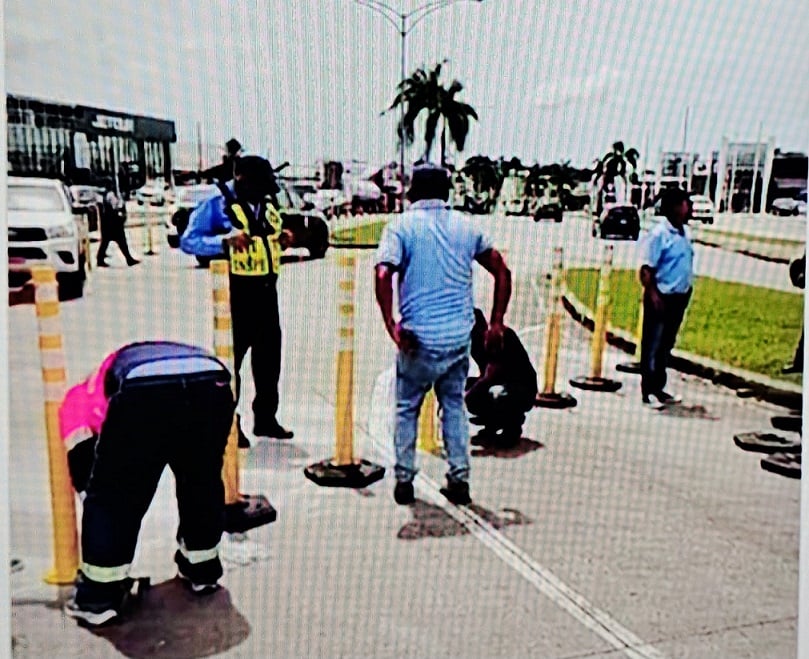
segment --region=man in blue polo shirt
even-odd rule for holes
[[[661,409],[667,405],[680,402],[681,398],[665,391],[667,379],[666,367],[691,296],[694,274],[693,262],[694,252],[689,231],[686,226],[692,214],[692,203],[687,192],[679,188],[664,191],[661,200],[661,210],[664,217],[650,231],[642,246],[642,264],[640,270],[640,279],[644,289],[643,307],[644,313],[641,347],[641,386],[643,404],[653,409]]]
[[[387,225],[380,241],[375,270],[375,292],[387,332],[398,347],[396,396],[397,418],[394,442],[396,453],[394,500],[401,505],[414,503],[413,480],[416,474],[415,459],[418,415],[425,395],[433,386],[442,412],[442,433],[448,461],[447,487],[440,490],[449,501],[458,504],[469,504],[469,428],[464,401],[465,384],[469,371],[470,333],[474,323],[473,285],[473,265],[476,260],[494,277],[493,306],[485,339],[487,350],[502,350],[504,330],[503,321],[511,293],[511,274],[502,257],[489,240],[468,218],[450,209],[448,202],[451,185],[449,171],[432,165],[415,168],[408,198],[412,204],[410,210]],[[393,274],[398,276],[398,304],[401,317],[397,323],[393,316]]]

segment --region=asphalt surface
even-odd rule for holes
[[[246,453],[242,491],[266,494],[280,514],[277,523],[250,532],[243,543],[226,536],[222,544],[228,567],[221,592],[205,600],[192,599],[175,583],[172,559],[176,516],[171,477],[166,473],[143,526],[133,574],[150,576],[154,585],[124,624],[94,632],[81,628],[59,611],[60,592],[40,579],[51,563],[51,532],[42,395],[34,309],[28,304],[9,309],[11,389],[11,550],[25,567],[11,576],[15,657],[259,657],[784,657],[796,655],[799,483],[761,470],[758,455],[741,451],[733,444],[733,433],[769,429],[769,418],[784,411],[693,378],[671,374],[671,387],[686,399],[681,407],[662,414],[641,408],[638,377],[614,371],[627,356],[609,347],[603,372],[624,384],[616,394],[572,390],[567,379],[589,372],[589,334],[566,318],[556,388],[576,395],[578,406],[565,412],[537,409],[529,414],[520,446],[508,452],[472,448],[472,506],[457,509],[437,494],[446,466],[440,458],[422,454],[416,506],[399,508],[392,500],[389,373],[394,354],[372,297],[372,251],[358,251],[354,416],[356,455],[389,467],[385,479],[361,491],[321,488],[303,478],[303,467],[332,456],[334,441],[337,249],[323,260],[287,263],[280,288],[285,340],[280,419],[297,433],[290,442],[260,441]],[[168,248],[161,237],[159,253],[128,269],[113,248],[113,268],[94,273],[87,297],[61,305],[69,382],[83,378],[107,352],[128,341],[163,337],[212,346],[211,280],[190,258]],[[564,244],[568,265],[598,263],[604,243],[589,237],[589,224],[581,218],[561,223],[482,218],[515,271],[515,293],[507,322],[518,330],[541,375],[546,308],[535,279],[548,268],[554,245]],[[731,254],[713,260],[699,252],[700,271],[789,289],[784,267]],[[488,308],[492,284],[481,271],[476,276],[478,302]],[[634,264],[635,244],[615,243],[616,264]],[[130,244],[144,244],[134,231]]]

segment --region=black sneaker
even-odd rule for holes
[[[452,503],[458,505],[467,505],[471,503],[469,485],[467,481],[462,481],[448,480],[446,487],[440,489],[441,494]]]
[[[104,605],[98,606],[88,605],[80,606],[76,603],[75,598],[71,598],[64,606],[64,610],[65,614],[84,623],[89,626],[98,627],[115,621],[120,618],[120,612],[110,605]]]
[[[130,577],[121,581],[109,583],[100,583],[87,579],[80,570],[76,580],[76,585],[72,598],[64,605],[64,611],[67,615],[93,627],[104,625],[119,619],[129,599],[130,593],[134,582]]]
[[[256,437],[264,437],[287,440],[294,437],[293,431],[284,428],[276,421],[272,421],[268,423],[255,423],[253,432]]]
[[[415,503],[414,489],[413,482],[397,481],[394,491],[394,499],[398,505],[410,505]]]
[[[182,582],[193,594],[201,596],[212,594],[220,589],[220,586],[215,578],[204,579],[204,573],[208,573],[209,578],[222,573],[221,566],[218,561],[208,561],[205,563],[192,566],[179,550],[175,554],[174,559],[178,569],[178,576]],[[203,576],[194,580],[187,574],[195,569]],[[204,568],[210,564],[212,568]]]

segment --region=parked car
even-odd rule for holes
[[[713,202],[707,197],[703,195],[691,195],[692,209],[692,218],[705,224],[713,224],[715,211]]]
[[[216,185],[202,184],[198,185],[182,186],[177,188],[175,196],[175,208],[171,217],[168,221],[167,238],[169,246],[173,248],[178,248],[180,243],[180,237],[187,226],[191,212],[204,200],[216,194],[218,190]]]
[[[806,215],[807,191],[803,190],[797,194],[794,198],[778,198],[774,200],[771,209],[774,214],[783,216]]]
[[[7,191],[9,290],[20,290],[31,278],[31,268],[36,265],[49,265],[56,271],[60,299],[72,299],[83,296],[86,273],[88,238],[89,231],[86,207],[73,205],[70,190],[60,180],[36,178],[9,177]]]
[[[611,237],[620,237],[632,240],[637,240],[640,232],[640,219],[637,209],[632,205],[607,205],[600,215],[593,221],[592,236],[604,239]]]
[[[170,185],[162,178],[158,178],[153,181],[146,184],[135,191],[135,198],[138,205],[150,204],[154,206],[163,206],[166,202],[167,198],[167,194],[170,189]]]
[[[324,258],[329,246],[329,228],[325,215],[302,200],[289,183],[283,180],[278,180],[280,190],[277,196],[283,229],[291,231],[292,237],[290,248],[306,248],[312,258]],[[167,234],[170,247],[179,247],[180,238],[187,227],[191,212],[203,201],[218,192],[216,185],[205,186],[189,186],[192,190],[186,191],[182,188],[178,190],[178,201],[183,190],[183,206],[176,211],[170,221],[174,227]],[[212,258],[196,257],[200,265],[207,266]]]
[[[74,206],[84,207],[88,209],[87,215],[90,232],[98,231],[101,214],[103,207],[103,199],[104,189],[89,185],[73,185],[69,188],[71,193]]]

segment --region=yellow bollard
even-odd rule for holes
[[[443,444],[439,436],[437,418],[438,407],[434,389],[430,389],[426,394],[422,404],[418,421],[417,449],[437,456],[441,454]]]
[[[48,584],[65,585],[73,583],[76,577],[79,561],[78,535],[74,493],[70,477],[66,451],[61,436],[59,424],[59,409],[66,392],[66,373],[57,284],[54,270],[48,266],[36,266],[31,269],[34,283],[45,406],[45,417],[51,489],[51,501],[54,541],[54,566],[44,578]]]
[[[216,356],[225,363],[233,375],[232,384],[235,380],[232,323],[230,307],[229,277],[229,265],[226,260],[219,259],[210,261],[210,268],[212,276],[213,305],[214,313],[214,351]],[[236,425],[236,417],[234,413],[233,421],[225,450],[222,475],[225,488],[225,500],[226,506],[240,501],[239,485],[240,481],[239,468],[238,433]]]
[[[338,274],[338,326],[339,340],[337,360],[337,370],[335,419],[336,443],[333,464],[337,466],[345,466],[354,464],[353,445],[354,435],[353,396],[354,354],[354,339],[356,260],[353,255],[340,256],[339,262],[340,270]]]
[[[537,397],[535,405],[541,407],[561,409],[577,406],[577,400],[568,394],[556,392],[556,383],[558,360],[558,353],[561,341],[562,317],[562,297],[564,273],[563,266],[563,250],[560,246],[554,249],[553,271],[551,275],[546,302],[547,316],[547,324],[545,336],[544,363],[544,381],[542,390]]]
[[[150,213],[145,204],[143,207],[143,219],[145,234],[144,254],[150,256],[158,254],[154,249],[152,230],[151,211]]]
[[[310,465],[303,470],[306,477],[320,486],[362,488],[382,478],[385,471],[383,467],[362,459],[357,459],[354,454],[354,414],[353,406],[356,258],[351,254],[341,254],[338,258],[337,286],[338,290],[338,347],[336,365],[335,426],[335,451],[332,458]]]
[[[606,336],[611,303],[610,283],[612,271],[613,246],[608,244],[605,248],[605,255],[599,275],[599,279],[596,308],[594,315],[594,325],[591,343],[591,367],[589,375],[570,380],[570,384],[578,388],[597,391],[607,391],[614,392],[621,388],[622,383],[602,377],[603,361],[603,356],[606,345]]]
[[[622,363],[616,365],[616,370],[629,373],[640,373],[641,369],[641,362],[642,340],[644,316],[644,307],[643,294],[641,294],[635,338],[635,344],[634,361]]]

